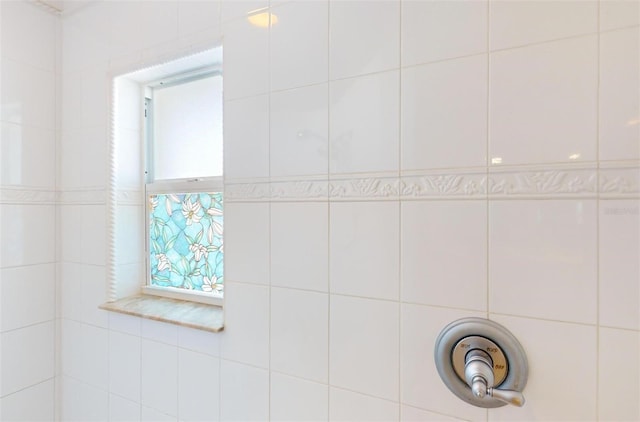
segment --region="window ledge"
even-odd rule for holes
[[[174,324],[187,327],[213,332],[218,332],[222,331],[224,327],[223,320],[223,308],[218,306],[150,295],[137,295],[117,300],[114,302],[108,302],[98,307],[101,309]]]

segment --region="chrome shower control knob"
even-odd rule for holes
[[[494,382],[493,363],[489,354],[479,349],[473,349],[466,354],[465,361],[465,381],[471,388],[473,395],[481,399],[488,395],[503,402],[517,406],[522,407],[525,401],[524,396],[520,392],[509,390],[502,390],[494,388]]]
[[[479,349],[473,349],[466,355],[465,362],[465,379],[467,383],[471,388],[474,395],[479,398],[484,398],[487,393],[488,389],[492,387],[494,383],[494,376],[492,368],[493,364],[489,355],[485,352]]]
[[[503,406],[509,404],[516,406],[523,406],[525,401],[522,393],[528,377],[528,363],[522,346],[508,330],[493,321],[477,318],[465,318],[454,322],[445,327],[437,338],[434,354],[437,369],[446,386],[456,395],[463,400],[479,407],[490,408]]]

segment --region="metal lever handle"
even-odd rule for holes
[[[504,390],[493,388],[488,388],[488,395],[503,402],[519,407],[522,407],[525,403],[525,399],[522,393],[517,391],[511,390]]]
[[[493,387],[494,382],[493,363],[490,356],[482,350],[478,349],[473,349],[467,354],[465,360],[465,378],[467,383],[475,396],[481,399],[487,395],[501,401],[516,406],[521,407],[525,404],[525,399],[522,393],[512,390],[501,390]]]

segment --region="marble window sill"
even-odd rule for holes
[[[220,332],[224,329],[223,308],[218,306],[150,295],[137,295],[120,299],[114,302],[108,302],[98,307],[101,309],[179,325],[211,332]]]

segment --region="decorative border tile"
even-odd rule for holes
[[[633,168],[612,168],[600,169],[599,191],[602,198],[636,198],[640,197],[640,167]]]
[[[596,197],[598,192],[598,177],[596,169],[542,169],[518,171],[491,171],[489,175],[489,198],[526,197]]]
[[[460,174],[431,174],[416,176],[402,176],[400,187],[401,199],[408,199],[465,198],[486,199],[487,191],[487,179],[485,173],[464,173]]]
[[[0,187],[0,203],[5,204],[56,204],[56,194],[55,190],[50,190],[37,188],[13,187]]]
[[[57,192],[57,202],[64,205],[82,204],[87,205],[93,205],[106,204],[107,193],[105,189],[101,188],[93,188],[91,189],[65,190]],[[120,190],[116,192],[117,198],[117,205],[142,205],[142,190]]]
[[[364,200],[396,200],[399,198],[400,186],[399,178],[381,177],[368,177],[364,178],[340,179],[330,181],[328,190],[330,200],[337,201]]]

